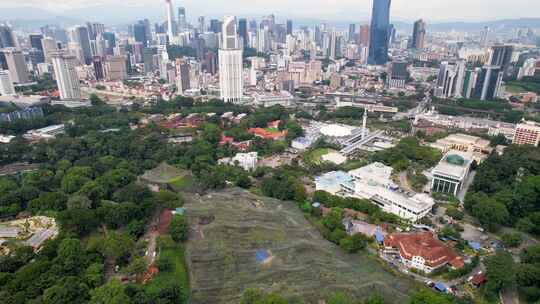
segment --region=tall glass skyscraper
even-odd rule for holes
[[[368,64],[385,65],[388,61],[388,49],[389,39],[390,17],[390,12],[391,0],[374,0],[373,5],[371,25],[370,46]]]

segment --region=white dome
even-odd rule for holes
[[[341,125],[333,124],[332,125],[328,125],[322,128],[321,129],[320,131],[323,135],[331,137],[344,137],[349,136],[353,133],[351,129]]]

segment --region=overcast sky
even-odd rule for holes
[[[185,6],[191,19],[199,15],[233,14],[238,15],[263,14],[274,13],[279,16],[302,17],[330,19],[351,18],[358,15],[361,20],[370,12],[372,0],[181,0],[173,0],[174,6]],[[392,17],[398,19],[413,20],[421,18],[433,21],[486,21],[507,18],[540,17],[540,0],[393,0],[392,7]],[[24,0],[0,0],[0,7],[20,7],[22,2],[26,6],[49,10],[59,14],[74,9],[79,9],[88,6],[106,5],[112,8],[119,8],[119,1],[123,5],[146,7],[153,12],[163,6],[164,0]],[[118,9],[120,15],[122,10]]]

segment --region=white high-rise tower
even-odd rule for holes
[[[3,95],[13,95],[16,93],[11,78],[10,74],[8,70],[0,70],[0,94]]]
[[[65,54],[60,51],[52,56],[52,62],[54,69],[56,79],[60,94],[60,98],[63,100],[81,100],[81,95],[80,84],[77,72],[75,68],[77,60],[75,56]]]
[[[219,51],[219,66],[220,82],[221,98],[226,102],[240,102],[243,95],[243,52],[237,32],[236,16],[225,16],[223,22],[221,47]]]
[[[172,0],[166,0],[166,4],[167,24],[168,28],[167,32],[169,39],[169,43],[172,43],[174,36],[174,32],[173,28],[174,24],[173,10]]]

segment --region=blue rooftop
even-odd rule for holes
[[[333,171],[320,176],[316,178],[316,181],[326,187],[329,187],[338,186],[341,184],[345,184],[350,186],[354,186],[352,176],[346,172],[342,171]]]
[[[381,231],[379,227],[378,226],[375,232],[375,237],[377,241],[377,242],[382,243],[384,242],[384,236]]]
[[[481,244],[477,242],[469,241],[468,244],[473,250],[478,251],[481,249]]]
[[[447,292],[447,288],[446,285],[440,282],[439,282],[435,284],[434,288],[441,292],[445,292],[445,293]]]

